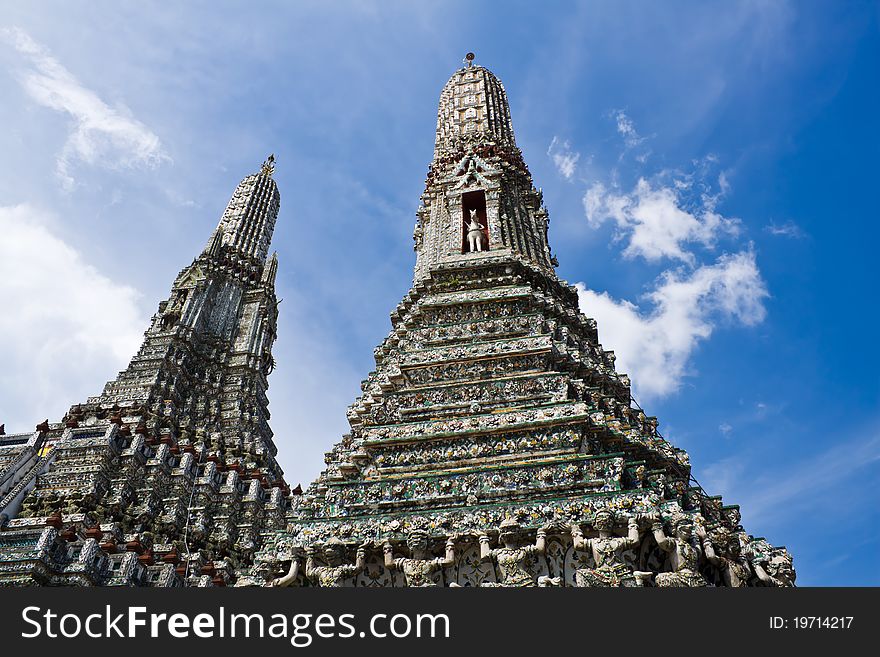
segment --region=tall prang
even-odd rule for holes
[[[326,468],[292,505],[286,531],[265,531],[264,547],[240,583],[258,584],[286,572],[275,584],[338,586],[623,586],[792,585],[795,577],[789,553],[743,531],[739,509],[705,493],[692,478],[688,455],[662,438],[656,418],[647,416],[632,400],[628,376],[616,372],[614,354],[600,347],[596,322],[579,312],[577,291],[558,277],[547,237],[549,217],[515,141],[506,93],[500,81],[469,54],[467,65],[454,73],[441,92],[435,146],[414,229],[416,261],[413,287],[391,314],[392,331],[375,352],[376,367],[362,383],[362,394],[348,410],[351,431],[326,454]]]
[[[101,394],[71,408],[59,424],[41,423],[35,433],[0,438],[0,585],[108,585],[137,586],[224,585],[234,581],[237,569],[246,567],[259,544],[260,530],[283,526],[290,493],[275,457],[277,451],[269,421],[267,377],[274,366],[271,350],[277,333],[276,254],[267,257],[281,199],[274,177],[274,156],[270,156],[259,171],[239,183],[204,251],[177,275],[168,298],[160,303],[136,355]]]

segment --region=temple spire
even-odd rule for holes
[[[556,276],[547,240],[548,214],[513,138],[506,93],[497,77],[468,58],[441,92],[435,155],[430,167],[414,233],[417,261],[414,285],[391,313],[392,331],[374,351],[375,367],[361,383],[361,393],[348,410],[350,429],[325,455],[326,467],[290,508],[285,533],[265,542],[248,575],[258,582],[266,563],[285,576],[275,580],[282,587],[296,579],[295,555],[306,552],[305,576],[320,586],[594,587],[790,585],[795,580],[789,553],[743,531],[739,509],[707,495],[691,477],[689,456],[661,437],[657,420],[632,405],[629,378],[615,369],[615,355],[598,344],[597,323],[580,312],[578,290]]]
[[[275,169],[275,158],[273,153],[264,161],[259,172],[248,176],[239,183],[204,251],[215,253],[223,247],[236,251],[239,255],[262,262],[266,259],[269,244],[271,241],[280,205],[280,195],[277,185],[272,177]]]
[[[274,291],[279,259],[266,256],[279,208],[280,192],[272,177],[275,156],[269,155],[258,171],[240,181],[204,251],[178,273],[166,298],[160,301],[139,349],[126,368],[104,386],[102,393],[72,407],[59,423],[42,422],[35,433],[12,440],[0,438],[0,586],[30,581],[33,567],[15,556],[20,546],[46,568],[33,577],[34,583],[127,586],[227,585],[233,582],[233,564],[246,563],[260,541],[259,532],[271,526],[282,528],[289,490],[275,456],[277,451],[270,422],[267,378],[276,365],[271,351],[277,334],[278,302]],[[59,544],[45,534],[47,516],[55,529],[65,526],[68,537]],[[133,562],[115,545],[119,541],[147,557]],[[14,518],[15,531],[4,532],[5,518]]]
[[[414,235],[417,258],[414,279],[419,280],[428,275],[431,268],[444,262],[465,260],[479,254],[481,258],[510,254],[550,272],[555,263],[547,238],[548,215],[515,140],[507,94],[501,81],[489,70],[473,63],[474,53],[468,53],[465,66],[457,70],[443,87],[439,101],[434,156],[430,166]]]

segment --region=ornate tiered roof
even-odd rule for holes
[[[257,582],[289,568],[281,582],[376,586],[423,585],[736,585],[771,581],[766,571],[790,566],[788,554],[744,533],[738,508],[706,494],[692,478],[688,455],[661,437],[656,418],[647,416],[632,400],[629,377],[616,371],[614,354],[600,345],[595,321],[580,312],[576,289],[557,276],[547,236],[549,217],[515,141],[507,97],[500,80],[470,58],[441,91],[435,148],[414,229],[416,262],[413,287],[391,315],[392,331],[375,352],[376,367],[362,383],[362,394],[348,410],[351,431],[326,454],[326,468],[291,507],[285,532],[268,532],[250,574],[240,582]],[[315,549],[331,544],[322,566]],[[695,526],[700,543],[687,535]],[[774,581],[792,581],[791,572]],[[305,550],[311,555],[299,568]]]

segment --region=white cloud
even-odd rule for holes
[[[718,428],[725,438],[729,437],[730,433],[733,431],[733,427],[729,423],[723,422],[725,423],[720,424]]]
[[[575,171],[577,163],[580,158],[580,153],[572,152],[568,141],[562,141],[557,137],[554,136],[547,151],[548,156],[550,156],[559,173],[567,179],[571,179]]]
[[[807,236],[802,229],[795,223],[791,221],[789,221],[783,224],[776,224],[772,222],[764,227],[764,231],[776,236],[785,237],[793,239],[801,239]]]
[[[627,115],[624,110],[617,110],[613,112],[613,116],[616,122],[617,132],[624,138],[624,142],[627,148],[633,148],[643,142],[645,138],[639,135],[632,120]]]
[[[597,320],[603,347],[616,351],[618,371],[629,373],[637,396],[658,397],[676,392],[687,373],[688,360],[699,342],[708,338],[720,322],[733,321],[752,326],[763,321],[766,312],[763,303],[768,294],[755,260],[754,252],[749,250],[737,254],[721,256],[715,264],[702,266],[688,273],[681,271],[667,271],[660,276],[653,291],[645,296],[650,309],[645,311],[627,300],[617,300],[604,292],[598,293],[588,289],[581,283],[576,283],[581,311]]]
[[[590,225],[597,228],[610,219],[617,226],[616,239],[628,240],[623,253],[626,258],[642,257],[651,262],[669,258],[694,265],[695,256],[684,248],[688,244],[698,244],[711,249],[722,234],[736,235],[739,231],[739,219],[727,218],[715,211],[718,195],[701,194],[698,206],[691,209],[686,206],[683,196],[691,189],[690,180],[678,179],[671,185],[655,187],[646,179],[640,178],[631,193],[617,193],[598,181],[588,189],[583,198],[585,214]]]
[[[598,321],[602,344],[616,352],[618,370],[630,374],[636,396],[660,397],[677,391],[688,372],[688,365],[694,349],[724,321],[753,326],[765,319],[764,299],[769,296],[750,245],[738,253],[721,255],[713,263],[705,261],[705,251],[714,249],[721,237],[739,237],[741,220],[724,216],[716,209],[731,188],[726,171],[717,172],[720,161],[713,153],[692,161],[688,171],[665,169],[649,177],[640,176],[630,192],[621,191],[615,168],[609,186],[598,180],[586,189],[582,201],[588,224],[596,229],[609,222],[615,227],[614,240],[623,244],[622,256],[628,259],[642,258],[651,263],[672,259],[679,266],[661,273],[639,304],[588,289],[577,283],[581,310]],[[622,109],[609,113],[626,145],[620,159],[645,140]],[[725,422],[718,429],[725,437],[733,431],[732,426]]]
[[[133,288],[115,283],[85,261],[80,254],[46,228],[48,216],[27,204],[0,208],[0,292],[0,363],[0,423],[5,423],[8,431],[26,431],[45,418],[58,421],[69,406],[101,391],[104,381],[114,377],[135,353],[147,323],[137,306],[138,293]]]
[[[120,168],[140,166],[154,167],[168,159],[157,136],[124,106],[110,107],[91,90],[86,88],[43,46],[34,41],[27,33],[18,28],[4,28],[0,33],[31,65],[20,76],[21,84],[29,96],[40,105],[69,115],[73,120],[72,130],[56,160],[56,171],[65,189],[71,189],[75,182],[71,172],[72,166],[77,162],[93,165],[99,164],[109,168]]]

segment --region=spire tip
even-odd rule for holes
[[[275,173],[275,158],[274,154],[270,154],[267,158],[262,165],[261,174],[271,176]]]

